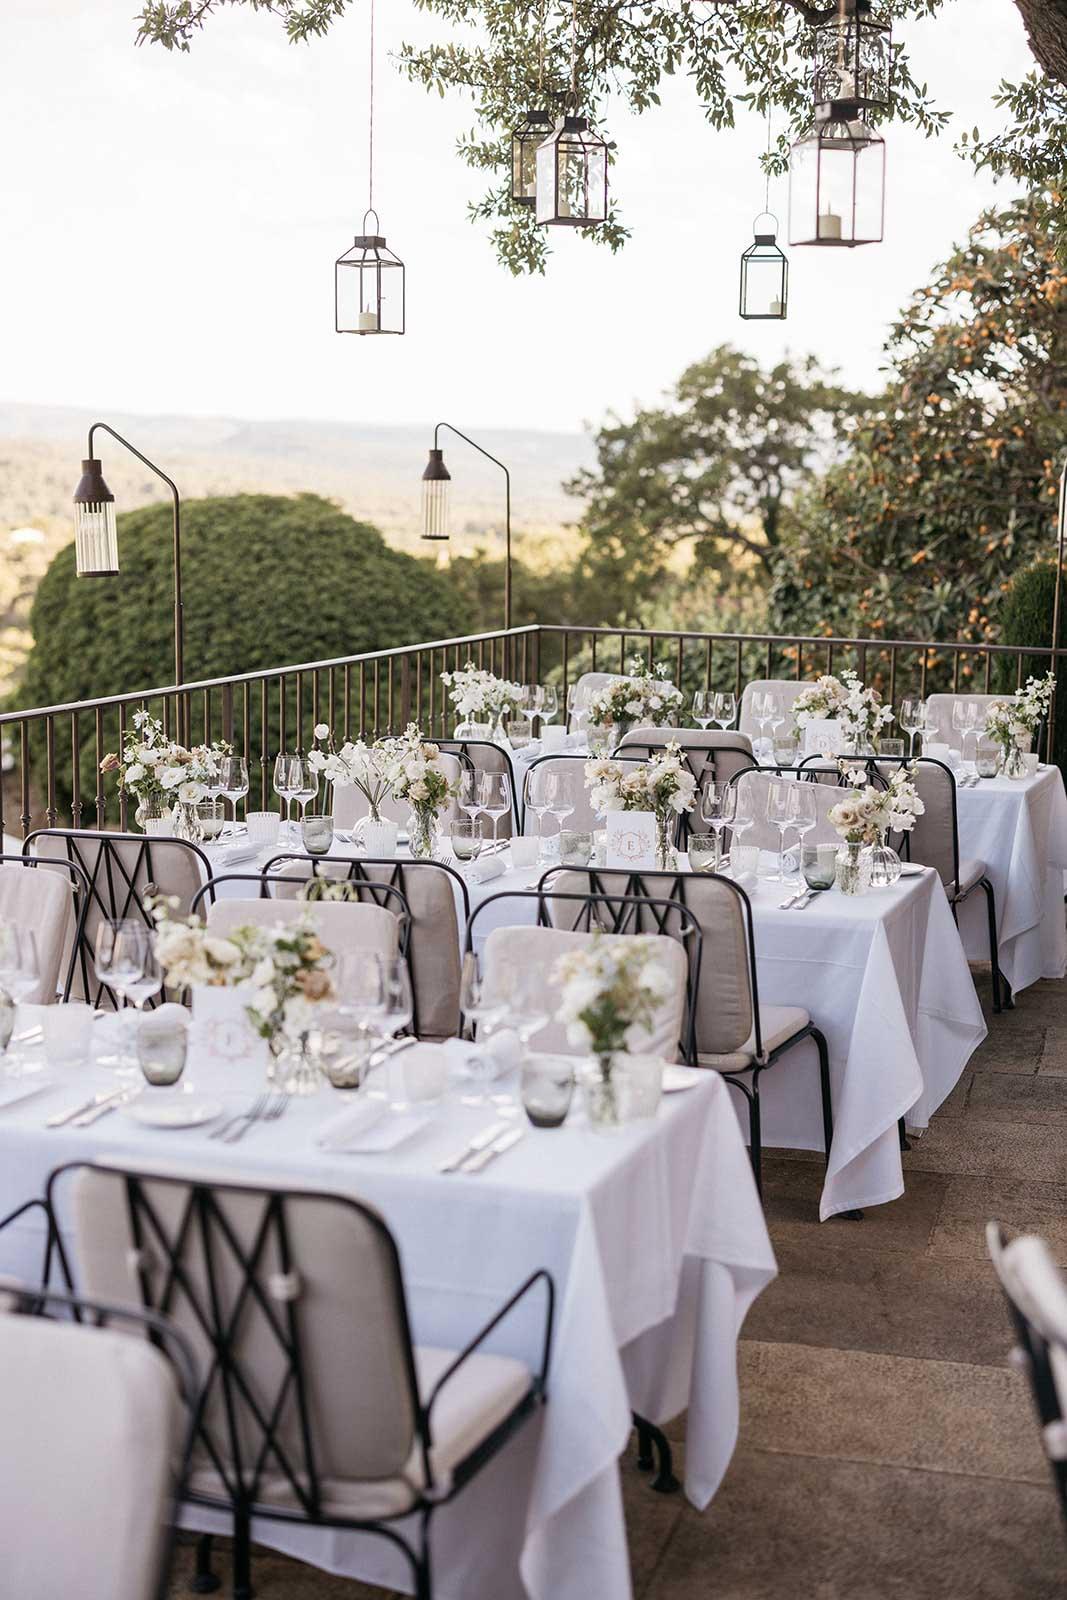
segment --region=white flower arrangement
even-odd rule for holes
[[[334,788],[356,787],[368,801],[370,820],[379,822],[381,804],[392,792],[401,772],[407,746],[405,739],[384,738],[368,743],[364,740],[346,741],[338,750],[328,724],[316,724],[314,731],[314,744],[308,755],[308,766]],[[326,748],[319,748],[321,740]]]
[[[463,720],[491,720],[519,703],[522,695],[522,685],[500,678],[468,661],[462,670],[440,673],[440,680],[449,690],[449,699]]]
[[[552,980],[562,986],[557,1018],[565,1024],[569,1043],[603,1058],[621,1050],[639,1051],[646,1045],[657,1010],[670,996],[672,984],[668,971],[655,959],[657,942],[655,937],[630,936],[609,943],[601,934],[594,934],[588,945],[558,958],[552,970]]]
[[[911,832],[918,817],[924,813],[925,807],[906,768],[898,768],[888,781],[888,788],[880,788],[866,783],[863,770],[840,763],[850,788],[845,797],[829,810],[828,819],[840,837],[848,843],[875,844],[887,833]]]
[[[101,760],[100,769],[103,773],[117,772],[120,789],[140,802],[150,800],[169,805],[177,801],[191,805],[203,800],[218,776],[220,759],[232,753],[232,746],[222,740],[188,749],[166,737],[162,722],[143,709],[132,714],[132,727],[124,737],[121,754],[110,752]]]
[[[395,799],[408,801],[417,815],[432,823],[452,798],[454,791],[443,763],[438,745],[424,741],[417,724],[411,723],[400,740],[399,767],[391,789]]]
[[[670,680],[669,669],[661,663],[651,670],[640,657],[634,657],[627,663],[629,676],[614,679],[591,697],[587,710],[588,721],[594,727],[625,726],[637,723],[658,726],[671,723],[683,702],[683,695]]]
[[[1056,680],[1051,670],[1043,679],[1029,678],[1025,687],[1017,690],[1011,699],[993,701],[987,709],[985,727],[986,736],[1000,744],[1006,755],[1012,748],[1020,749],[1029,748],[1034,734],[1048,713]]]
[[[794,702],[792,711],[795,728],[799,734],[811,720],[833,719],[839,721],[845,740],[856,744],[873,743],[882,729],[893,721],[892,708],[883,705],[878,690],[864,686],[854,671],[846,669],[839,676],[823,675],[802,692]]]
[[[585,785],[590,791],[590,804],[599,815],[614,811],[652,811],[659,817],[667,813],[681,814],[692,810],[695,803],[697,784],[682,756],[679,744],[671,742],[638,767],[626,771],[618,760],[593,758],[584,763]]]

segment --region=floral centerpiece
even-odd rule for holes
[[[410,848],[412,856],[417,859],[432,856],[438,816],[454,795],[438,744],[424,741],[417,724],[411,723],[399,741],[399,767],[391,789],[395,799],[408,801],[413,809],[410,830]]]
[[[590,698],[587,710],[587,720],[591,727],[604,729],[617,728],[619,737],[636,724],[660,726],[672,723],[683,701],[683,695],[670,680],[669,669],[662,663],[651,669],[641,658],[635,656],[627,663],[629,676],[612,680]]]
[[[873,747],[881,730],[893,721],[892,708],[883,705],[878,690],[863,685],[855,672],[845,669],[840,676],[823,675],[799,694],[792,707],[794,725],[799,738],[812,720],[834,720],[839,723],[844,741],[858,752]]]
[[[985,734],[1001,746],[1001,771],[1011,778],[1025,776],[1026,765],[1022,758],[1031,749],[1034,737],[1048,713],[1056,680],[1050,671],[1043,679],[1029,678],[1025,687],[1018,689],[1011,699],[993,701],[986,711]]]
[[[614,810],[651,812],[656,816],[658,864],[664,871],[678,865],[672,842],[673,826],[678,816],[692,810],[695,803],[697,784],[676,742],[671,742],[638,767],[627,770],[616,759],[592,758],[585,763],[585,787],[590,790],[590,804],[600,815]]]
[[[405,749],[405,740],[392,737],[381,738],[370,743],[363,740],[346,741],[338,749],[328,724],[320,723],[315,726],[313,747],[308,754],[308,766],[334,788],[355,786],[368,802],[370,823],[380,823],[382,819],[380,808],[384,800],[391,795],[400,772]]]
[[[871,879],[872,869],[879,883],[894,881],[899,875],[899,863],[887,843],[887,834],[910,832],[925,809],[909,771],[904,766],[895,771],[884,788],[867,783],[863,769],[840,763],[849,787],[844,797],[829,810],[828,819],[845,844],[838,860],[837,884],[846,893],[859,893]],[[885,865],[888,857],[897,862],[895,874]],[[874,858],[860,854],[864,849],[875,852]]]
[[[449,698],[462,719],[455,731],[457,737],[473,737],[476,724],[491,725],[496,735],[502,733],[502,721],[506,713],[519,704],[522,696],[522,686],[477,667],[469,660],[463,669],[439,674],[441,681],[449,690]]]
[[[617,1056],[646,1045],[657,1012],[670,995],[672,986],[669,972],[656,959],[656,939],[633,936],[610,940],[596,932],[588,944],[557,959],[551,978],[562,987],[557,1019],[565,1024],[569,1042],[595,1056],[595,1062],[583,1081],[587,1110],[595,1127],[614,1127],[620,1123],[623,1099],[619,1092]]]
[[[149,807],[159,806],[165,818],[174,815],[174,835],[196,840],[203,837],[194,809],[207,795],[218,778],[221,758],[232,754],[232,746],[222,740],[188,749],[166,737],[162,722],[143,709],[132,714],[132,727],[124,737],[121,753],[109,752],[100,763],[101,773],[117,772],[120,791],[137,799],[136,820],[143,825]]]

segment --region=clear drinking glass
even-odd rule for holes
[[[180,1078],[185,1068],[188,1040],[188,1023],[175,1017],[150,1015],[139,1021],[135,1031],[137,1057],[140,1070],[149,1085],[157,1087],[172,1087]]]
[[[909,737],[909,758],[914,757],[915,736],[923,731],[926,721],[926,704],[921,698],[906,698],[902,700],[898,721],[901,728]]]
[[[714,872],[718,870],[721,854],[721,840],[717,834],[691,834],[688,843],[688,857],[690,869],[695,873]]]
[[[249,780],[247,762],[243,757],[229,756],[221,759],[219,766],[219,777],[220,793],[231,803],[235,827],[237,820],[237,803],[249,793]]]
[[[303,756],[293,757],[290,772],[290,780],[293,786],[293,794],[300,808],[300,819],[303,824],[307,806],[319,793],[319,774],[311,768]]]
[[[564,821],[575,811],[571,773],[557,769],[547,775],[548,811],[557,820],[558,834],[562,834]]]
[[[708,725],[713,719],[713,714],[711,708],[712,695],[706,690],[698,690],[693,692],[692,703],[692,720],[700,725],[702,730],[706,731]]]
[[[754,799],[751,785],[738,783],[734,785],[735,791],[734,812],[730,827],[730,847],[731,857],[735,845],[739,847],[743,844],[744,835],[755,823]]]
[[[466,813],[470,821],[477,826],[477,819],[483,808],[481,797],[482,783],[487,774],[481,769],[464,766],[461,772],[458,802],[460,809]]]
[[[955,699],[952,705],[951,716],[951,726],[960,736],[960,752],[962,761],[966,767],[966,743],[968,735],[976,730],[978,708],[974,701]]]
[[[569,1057],[540,1055],[527,1058],[522,1065],[521,1084],[522,1103],[530,1122],[537,1128],[549,1129],[561,1126],[566,1119],[572,1099],[575,1081],[574,1062]]]
[[[513,718],[506,723],[505,728],[509,742],[515,750],[524,749],[530,745],[533,735],[533,725],[529,716],[524,716],[520,718]]]
[[[737,796],[736,786],[726,782],[710,781],[703,786],[700,799],[700,815],[709,826],[715,838],[716,853],[715,870],[717,870],[722,854],[722,831],[731,824],[735,812]]]
[[[151,953],[149,930],[144,923],[128,919],[105,919],[98,925],[95,944],[94,963],[97,978],[125,1004],[139,980],[143,978]],[[121,1076],[135,1076],[139,1069],[138,1062],[129,1052],[128,1029],[120,1023],[121,1048],[116,1063],[116,1071]]]
[[[334,818],[329,815],[314,815],[310,817],[303,815],[301,821],[301,832],[303,847],[308,854],[321,855],[328,853],[333,841],[334,831]]]
[[[789,814],[790,798],[790,791],[796,786],[792,783],[778,782],[769,785],[766,806],[767,821],[778,830],[780,836],[777,871],[769,876],[769,882],[786,882],[784,871],[785,835],[792,825]]]
[[[835,882],[838,845],[831,843],[822,843],[809,845],[802,844],[800,853],[802,874],[808,887],[814,890],[823,891],[832,888]]]
[[[757,692],[752,695],[751,706],[751,714],[759,729],[758,746],[758,752],[760,756],[765,755],[768,744],[766,728],[772,716],[774,708],[774,696],[768,692]]]
[[[799,843],[798,860],[802,858],[804,836],[817,825],[818,820],[816,794],[813,786],[799,782],[789,784],[788,818],[791,825],[797,834]]]
[[[507,997],[502,995],[490,995],[487,990],[482,966],[474,952],[468,952],[464,958],[461,981],[460,1004],[461,1012],[471,1037],[477,1044],[481,1033],[490,1031],[504,1019],[507,1011]],[[462,1103],[469,1105],[486,1105],[489,1101],[488,1087],[494,1076],[496,1066],[487,1051],[475,1048],[468,1058],[468,1073],[472,1087],[461,1096]]]
[[[737,704],[735,694],[731,692],[717,692],[712,696],[711,709],[711,718],[724,731],[733,725],[737,712]]]
[[[542,724],[547,724],[555,719],[559,711],[559,698],[557,689],[554,685],[545,684],[537,686],[540,697],[537,712]]]
[[[484,841],[479,822],[468,817],[453,820],[450,825],[450,838],[453,855],[458,862],[464,863],[476,860],[481,853]]]
[[[509,777],[505,774],[487,772],[482,774],[482,782],[479,795],[481,809],[493,819],[493,844],[497,843],[498,826],[500,817],[508,813],[511,807],[511,793]]]
[[[275,762],[273,777],[273,788],[278,797],[285,802],[286,809],[285,824],[285,843],[292,843],[291,822],[291,806],[299,785],[294,780],[293,763],[295,758],[291,752],[282,751],[278,755]]]

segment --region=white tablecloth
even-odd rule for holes
[[[45,1117],[108,1079],[99,1067],[68,1073],[46,1093],[0,1111],[0,1217],[42,1189],[49,1170],[69,1159],[152,1155],[188,1170],[332,1188],[361,1196],[380,1208],[398,1239],[417,1341],[461,1347],[532,1270],[547,1266],[557,1285],[557,1324],[547,1406],[541,1424],[521,1432],[497,1461],[434,1518],[435,1592],[445,1600],[590,1600],[626,1600],[631,1588],[617,1463],[629,1437],[631,1408],[660,1423],[689,1407],[685,1491],[698,1508],[709,1503],[729,1463],[738,1432],[736,1341],[749,1304],[775,1274],[775,1264],[728,1089],[714,1076],[665,1101],[655,1122],[630,1127],[612,1139],[593,1135],[575,1112],[563,1131],[530,1131],[522,1143],[478,1177],[440,1176],[435,1166],[489,1119],[485,1111],[449,1104],[428,1129],[388,1156],[326,1155],[314,1142],[316,1128],[340,1103],[331,1092],[291,1104],[282,1120],[256,1128],[240,1144],[223,1149],[199,1129],[180,1133],[143,1129],[120,1110],[87,1130],[43,1130]],[[404,1571],[382,1539],[263,1524],[253,1537],[328,1569],[392,1587],[404,1587]],[[40,1265],[37,1222],[0,1232],[0,1270],[32,1278]],[[537,1362],[540,1309],[533,1295],[524,1315],[503,1325],[489,1347]],[[187,1073],[197,1086],[240,1108],[257,1085],[238,1086],[213,1063],[193,1061]]]
[[[958,819],[961,858],[984,860],[995,891],[997,906],[999,964],[1014,991],[1020,991],[1042,978],[1062,978],[1067,972],[1067,927],[1064,910],[1064,872],[1067,868],[1067,796],[1058,766],[1022,780],[999,778],[981,781],[977,787],[957,789]],[[969,958],[987,962],[989,947],[984,893],[976,890],[960,910],[960,926]]]

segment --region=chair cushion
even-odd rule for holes
[[[764,1060],[773,1051],[809,1025],[810,1017],[806,1011],[798,1007],[763,1005],[760,1009],[761,1038]],[[697,1060],[699,1065],[726,1072],[746,1070],[757,1061],[754,1029],[740,1050],[726,1054],[698,1053]]]
[[[468,1358],[442,1389],[431,1415],[431,1465],[436,1491],[447,1489],[454,1469],[508,1417],[531,1389],[531,1371],[517,1359],[476,1353]],[[421,1448],[416,1444],[403,1473],[388,1478],[362,1481],[322,1477],[322,1508],[325,1514],[362,1521],[402,1515],[416,1503],[418,1492],[425,1487]],[[415,1356],[421,1398],[425,1402],[434,1384],[459,1352],[435,1347],[416,1347]],[[189,1479],[190,1490],[211,1497],[227,1499],[223,1483],[203,1452],[198,1452]],[[266,1473],[257,1496],[258,1506],[292,1509],[298,1504],[285,1477]]]
[[[980,880],[987,875],[987,866],[985,862],[980,860],[961,860],[959,867],[959,877],[956,884],[955,897],[959,898],[973,889]]]

